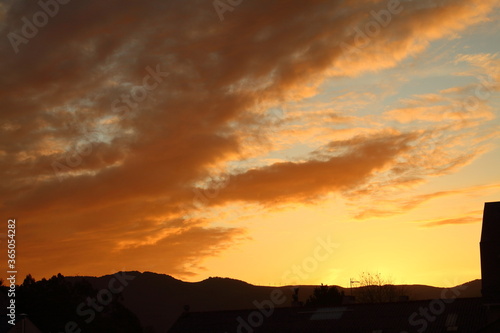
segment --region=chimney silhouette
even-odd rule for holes
[[[482,295],[485,303],[496,304],[500,303],[500,202],[487,202],[484,207],[482,231],[480,245],[481,264],[482,276]]]

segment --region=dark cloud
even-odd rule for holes
[[[138,269],[146,256],[150,262],[156,261],[166,273],[192,274],[189,263],[198,263],[203,257],[217,254],[244,234],[244,230],[214,227],[207,221],[200,223],[185,217],[192,211],[195,185],[210,175],[209,168],[223,163],[243,152],[241,134],[257,123],[260,116],[250,110],[261,104],[282,99],[289,91],[299,91],[304,84],[318,84],[333,67],[343,75],[350,75],[366,65],[372,69],[383,68],[419,50],[413,43],[435,39],[473,23],[491,8],[493,1],[441,1],[439,6],[424,6],[431,1],[403,3],[405,9],[363,49],[359,58],[348,60],[339,45],[353,42],[353,26],[362,26],[371,19],[369,11],[386,9],[386,3],[379,1],[251,1],[242,3],[221,22],[210,1],[69,1],[32,36],[14,48],[8,37],[0,40],[0,106],[0,173],[2,177],[0,188],[1,210],[22,222],[24,270],[46,275],[59,271],[69,274],[85,271],[99,258],[102,266],[95,266],[95,274],[112,262],[123,261]],[[383,133],[332,143],[321,158],[311,157],[302,162],[284,162],[236,173],[214,202],[249,201],[267,204],[283,200],[306,200],[368,182],[376,171],[391,164],[398,155],[407,150],[416,133]],[[25,16],[30,22],[42,10],[36,1],[6,1],[0,7],[0,35],[15,33],[21,37]],[[170,233],[169,221],[183,221]]]

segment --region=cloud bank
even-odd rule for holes
[[[298,101],[315,94],[323,81],[392,67],[409,56],[423,52],[431,41],[457,33],[483,19],[493,9],[496,1],[262,1],[248,1],[225,13],[222,23],[211,2],[203,1],[44,1],[54,16],[38,14],[46,11],[40,3],[22,0],[0,2],[0,51],[2,55],[0,85],[0,135],[1,211],[19,220],[20,248],[24,269],[46,277],[60,270],[69,273],[101,274],[119,267],[122,262],[132,269],[162,271],[182,277],[201,270],[203,258],[215,255],[245,239],[246,231],[236,225],[232,228],[216,227],[211,221],[194,217],[201,209],[193,199],[195,191],[217,191],[218,195],[202,205],[222,205],[235,201],[267,205],[314,200],[332,192],[366,193],[376,184],[406,184],[463,164],[480,150],[448,158],[432,167],[414,163],[420,152],[416,147],[434,135],[422,129],[399,130],[382,128],[340,139],[332,133],[313,153],[302,156],[301,160],[280,161],[236,170],[227,168],[229,162],[263,155],[273,148],[274,122],[262,111],[264,105],[285,101]],[[403,123],[421,119],[433,121],[437,114],[461,118],[450,109],[442,111],[415,107],[388,111],[386,116]],[[492,117],[486,108],[469,116],[468,121]],[[223,186],[206,182],[215,174],[229,179]],[[399,8],[389,16],[382,16],[391,8]],[[341,118],[348,123],[353,118]]]

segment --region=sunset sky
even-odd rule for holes
[[[379,272],[394,282],[449,286],[480,278],[479,243],[483,202],[500,201],[500,3],[496,0],[355,0],[333,1],[247,0],[231,2],[199,0],[106,1],[0,0],[0,173],[0,209],[3,222],[2,252],[9,217],[17,220],[17,257],[19,276],[30,273],[37,279],[54,275],[106,275],[121,270],[154,271],[187,281],[198,281],[213,276],[230,277],[261,285],[312,284],[326,283],[344,286],[363,272]]]

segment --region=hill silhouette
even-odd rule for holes
[[[275,289],[280,289],[287,300],[281,307],[287,307],[291,306],[293,290],[293,286],[272,287],[268,286],[257,286],[238,280],[228,278],[214,277],[198,282],[185,282],[164,274],[132,271],[125,273],[135,277],[123,291],[123,304],[137,315],[144,327],[150,329],[146,332],[166,332],[180,315],[186,310],[184,306],[189,306],[189,311],[205,311],[251,309],[255,308],[254,301],[261,301],[269,298],[271,292]],[[441,297],[444,288],[421,285],[401,285],[411,300],[437,299]],[[473,280],[460,286],[460,298],[479,297],[481,288],[481,280]],[[65,277],[72,280],[85,278],[95,289],[105,289],[113,275],[107,275],[100,277]],[[317,285],[301,285],[299,289],[299,300],[304,301],[312,294]],[[336,286],[350,296],[350,289]],[[357,288],[353,288],[354,294]]]

